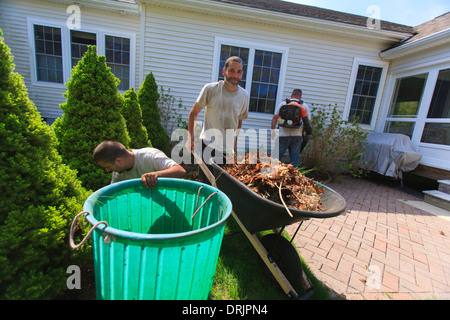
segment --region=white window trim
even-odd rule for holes
[[[249,49],[249,59],[247,68],[246,87],[245,89],[250,93],[252,80],[255,50],[261,50],[279,53],[281,53],[282,57],[280,69],[280,73],[277,93],[275,107],[282,97],[284,89],[285,78],[289,51],[289,47],[275,46],[272,44],[257,42],[249,42],[248,40],[231,38],[219,37],[215,36],[214,53],[212,68],[211,82],[217,82],[217,72],[220,62],[220,50],[222,45],[228,45],[247,48]],[[272,114],[257,112],[248,112],[251,114],[272,117]]]
[[[66,75],[69,74],[65,57],[70,56],[70,52],[66,52],[67,49],[65,45],[66,42],[70,41],[64,29],[67,28],[63,22],[52,20],[40,19],[29,17],[27,19],[28,36],[30,52],[31,82],[33,86],[40,86],[62,89],[66,88],[64,84],[67,80],[62,83],[47,82],[43,81],[38,81],[37,78],[36,51],[34,35],[34,25],[41,25],[61,29],[62,53],[63,75],[63,79],[66,79]]]
[[[65,85],[69,80],[71,76],[71,50],[70,30],[64,22],[54,20],[42,19],[32,17],[28,17],[27,20],[28,36],[30,52],[31,82],[33,86],[38,86],[65,89]],[[61,29],[62,52],[63,68],[63,75],[64,83],[57,83],[41,81],[37,81],[36,58],[36,51],[34,37],[34,25],[40,25],[57,28]],[[83,28],[77,31],[93,33],[96,34],[97,42],[97,55],[105,55],[105,36],[110,36],[126,38],[130,39],[130,65],[129,86],[130,88],[135,87],[136,45],[136,34],[117,31],[110,29],[86,28],[83,24]],[[124,92],[126,90],[119,90],[120,92]]]
[[[374,67],[378,67],[382,68],[381,76],[372,116],[371,122],[369,125],[365,124],[360,124],[361,128],[366,130],[373,131],[376,125],[381,103],[381,99],[383,95],[383,92],[388,70],[389,64],[388,62],[372,59],[368,59],[364,58],[354,57],[351,74],[348,87],[345,103],[343,115],[343,119],[347,121],[350,112],[356,80],[358,69],[360,65],[364,65]]]

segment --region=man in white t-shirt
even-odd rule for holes
[[[93,154],[93,160],[108,172],[112,172],[112,178],[111,183],[132,179],[141,178],[143,183],[146,187],[151,189],[157,186],[157,177],[183,178],[186,173],[184,168],[168,157],[161,151],[155,148],[147,148],[127,150],[123,144],[113,141],[105,141],[97,146]]]
[[[302,126],[295,128],[290,128],[279,125],[279,157],[281,159],[287,149],[289,152],[290,162],[294,167],[298,167],[300,154],[304,146],[309,138],[312,129],[309,118],[310,116],[309,106],[301,100],[302,96],[302,90],[298,89],[294,89],[289,100],[288,101],[298,103],[304,108],[306,117],[302,117]],[[284,101],[278,105],[274,113],[271,124],[272,134],[272,138],[274,138],[274,130],[278,122],[280,110],[283,105],[288,103]]]
[[[222,158],[220,154],[224,154],[236,151],[237,136],[242,124],[242,120],[248,118],[248,110],[249,96],[247,91],[238,85],[243,75],[243,62],[241,58],[234,56],[227,59],[223,69],[224,80],[206,84],[201,91],[196,101],[189,114],[188,125],[189,137],[186,144],[188,151],[193,152],[194,148],[194,128],[199,113],[205,107],[204,125],[199,138],[202,140],[202,155],[207,155],[211,154],[211,157]],[[233,146],[226,145],[226,137],[228,128],[234,130],[236,133]],[[201,169],[199,169],[199,180],[205,183],[209,182]],[[210,142],[207,146],[213,148],[210,152],[203,152],[207,145],[204,141]],[[210,159],[203,159],[207,164]],[[210,136],[214,136],[213,140]]]

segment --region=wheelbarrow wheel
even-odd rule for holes
[[[286,278],[297,292],[298,293],[304,291],[302,285],[302,277],[303,271],[300,258],[296,250],[293,246],[287,239],[280,235],[274,234],[267,234],[260,239],[260,241],[268,252],[269,258],[273,260],[277,265]],[[276,282],[274,277],[265,264],[261,260],[264,270],[272,280]]]

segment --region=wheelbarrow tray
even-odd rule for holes
[[[293,208],[288,208],[294,217],[291,217],[284,206],[275,202],[268,200],[254,192],[227,172],[217,164],[213,163],[213,174],[216,180],[217,187],[227,195],[231,200],[234,211],[248,231],[253,234],[260,231],[268,230],[286,226],[304,220],[311,218],[325,219],[337,216],[344,212],[346,208],[346,201],[339,193],[324,185],[320,187],[324,192],[321,196],[323,211],[318,212],[297,210]]]

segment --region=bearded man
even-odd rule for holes
[[[237,138],[238,132],[242,125],[242,120],[248,118],[248,113],[249,95],[247,91],[238,85],[243,75],[243,62],[241,58],[234,56],[227,59],[222,70],[224,79],[217,82],[209,83],[204,86],[190,112],[188,122],[188,128],[189,134],[186,145],[188,151],[193,152],[194,148],[194,130],[198,115],[203,108],[205,108],[204,124],[199,139],[201,140],[203,160],[208,164],[211,158],[218,159],[225,161],[224,156],[225,153],[236,151]],[[235,135],[234,140],[234,145],[230,146],[226,145],[227,130],[234,130]],[[210,184],[208,180],[201,169],[199,167],[199,181]],[[212,171],[212,167],[208,168]]]

